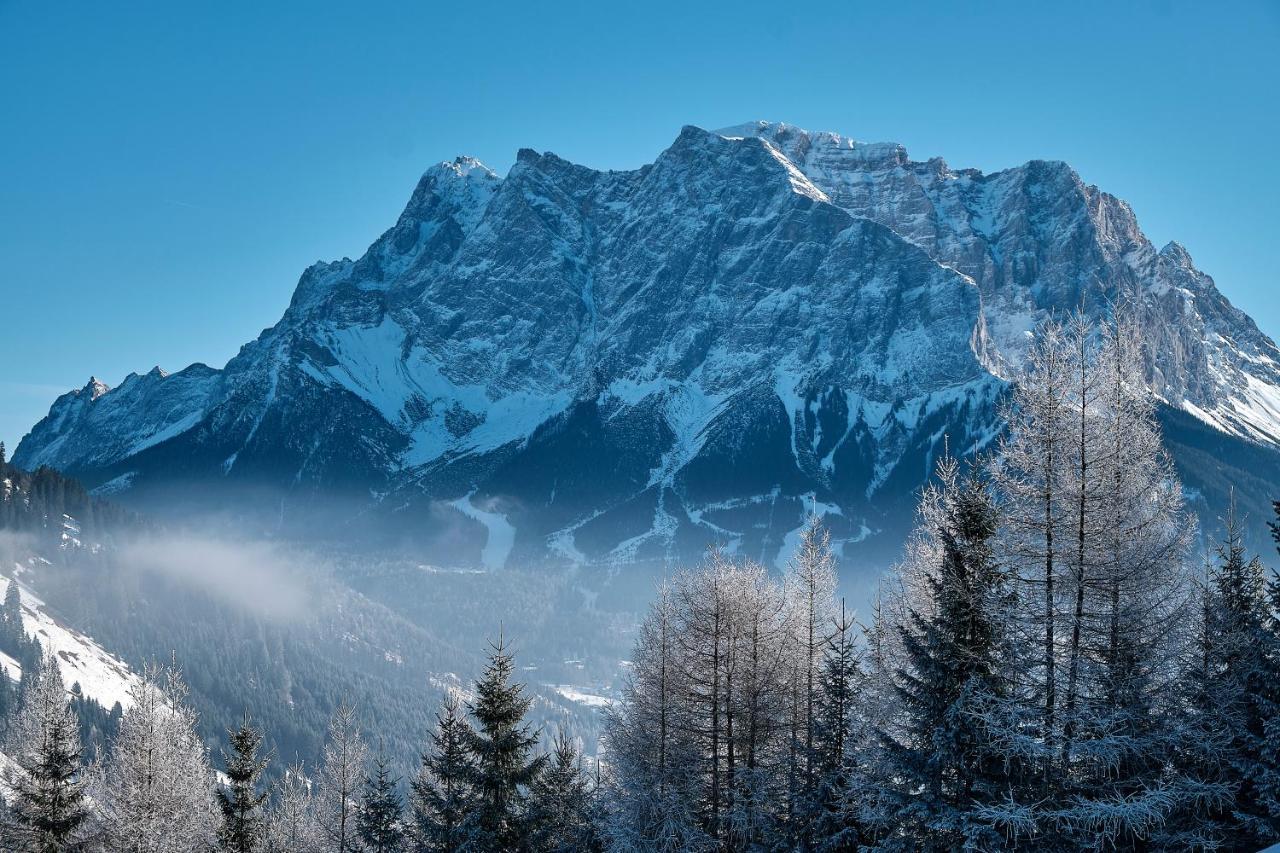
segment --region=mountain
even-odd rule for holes
[[[1206,515],[1220,509],[1232,472],[1280,470],[1280,351],[1175,242],[1156,250],[1126,203],[1084,182],[1066,163],[1038,161],[991,174],[909,159],[904,148],[761,122],[714,132],[688,126],[653,163],[633,171],[598,171],[524,148],[505,178],[466,156],[426,171],[397,222],[359,259],[316,264],[304,272],[284,317],[219,370],[202,365],[130,376],[113,390],[96,381],[60,397],[13,456],[19,467],[53,466],[127,502],[199,511],[235,507],[244,519],[308,535],[395,537],[449,565],[617,566],[695,559],[710,542],[773,564],[787,555],[806,511],[823,512],[846,561],[884,562],[898,548],[917,489],[946,441],[965,454],[983,449],[1001,430],[995,407],[1039,322],[1078,308],[1099,318],[1120,301],[1132,306],[1144,333],[1150,386],[1161,399],[1167,438]],[[1245,499],[1265,511],[1265,477]]]

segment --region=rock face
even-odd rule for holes
[[[655,162],[636,171],[599,172],[525,149],[505,179],[466,157],[426,172],[398,222],[359,259],[316,265],[304,272],[285,316],[219,371],[198,364],[168,376],[158,369],[108,390],[98,382],[63,396],[18,447],[16,465],[51,465],[140,504],[198,492],[216,506],[272,507],[271,524],[288,526],[323,517],[328,532],[408,535],[439,562],[610,566],[692,559],[713,541],[771,563],[786,553],[807,509],[823,512],[845,554],[877,559],[897,548],[912,499],[945,441],[961,453],[980,449],[1000,431],[995,405],[1037,322],[1078,307],[1101,316],[1118,300],[1134,306],[1147,337],[1150,385],[1184,424],[1266,456],[1280,441],[1280,350],[1197,269],[1182,246],[1152,247],[1126,203],[1084,183],[1066,164],[1037,161],[992,175],[909,159],[900,145],[868,144],[779,124],[755,123],[713,133],[687,126]]]

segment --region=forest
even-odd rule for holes
[[[144,666],[127,710],[107,713],[101,749],[89,749],[82,717],[51,656],[24,673],[7,706],[3,847],[17,851],[377,851],[1256,850],[1280,840],[1280,579],[1242,545],[1248,520],[1228,511],[1219,542],[1206,544],[1161,442],[1133,330],[1120,321],[1095,328],[1079,318],[1042,328],[1004,407],[1008,430],[980,454],[942,444],[933,480],[920,496],[915,530],[870,613],[851,614],[836,594],[838,553],[818,516],[810,518],[788,567],[780,575],[736,554],[714,549],[699,566],[673,572],[657,591],[639,630],[619,700],[604,709],[599,748],[588,759],[570,722],[549,733],[534,723],[509,633],[496,633],[474,683],[446,690],[439,706],[419,709],[430,722],[417,766],[402,774],[388,757],[387,740],[356,711],[369,697],[346,696],[331,716],[318,762],[289,762],[263,744],[267,728],[249,712],[223,732],[216,755],[208,749],[178,666]],[[2,615],[6,640],[20,644],[8,604]]]

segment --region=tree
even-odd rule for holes
[[[860,723],[859,689],[864,680],[854,637],[855,622],[847,614],[842,603],[840,615],[834,618],[825,639],[825,646],[819,676],[812,731],[815,788],[806,806],[805,825],[809,828],[810,846],[832,850],[853,849],[865,840],[857,817],[859,778],[862,768],[857,766],[854,747]]]
[[[524,809],[528,787],[537,779],[547,762],[547,756],[532,754],[539,737],[523,723],[531,701],[523,692],[523,685],[512,683],[513,658],[501,637],[492,646],[488,665],[476,686],[476,699],[469,707],[476,724],[465,732],[473,766],[472,774],[476,805],[472,827],[472,842],[484,849],[518,850],[522,847],[527,831]]]
[[[319,824],[329,849],[341,853],[356,850],[355,818],[358,810],[358,793],[364,777],[367,758],[367,748],[359,731],[354,706],[344,701],[336,709],[330,721],[328,739],[324,751],[317,807]]]
[[[366,776],[357,821],[357,835],[363,845],[363,849],[377,853],[392,853],[403,849],[404,835],[401,826],[403,804],[397,789],[399,779],[391,776],[388,757],[381,749],[373,761],[373,773]]]
[[[684,668],[679,664],[676,603],[671,586],[663,582],[639,630],[622,702],[605,710],[605,737],[612,770],[606,779],[609,812],[606,827],[612,846],[627,850],[652,850],[666,852],[706,849],[710,843],[699,824],[697,812],[701,797],[698,753],[683,676]]]
[[[955,460],[944,457],[938,468],[939,485],[928,490],[922,503],[923,536],[933,539],[930,562],[912,567],[913,596],[903,604],[902,619],[895,626],[904,654],[894,679],[898,710],[893,728],[882,722],[881,736],[887,764],[880,784],[889,788],[896,823],[887,844],[935,850],[1000,848],[1006,841],[986,810],[998,805],[1009,788],[1015,768],[987,727],[993,711],[1011,695],[1006,614],[1011,604],[1008,585],[991,552],[998,517],[985,486],[975,479],[960,480]]]
[[[818,774],[814,749],[814,714],[819,692],[820,671],[826,642],[825,629],[833,617],[836,584],[835,563],[829,535],[816,512],[811,514],[802,530],[797,550],[789,562],[785,582],[791,614],[789,621],[796,643],[796,664],[791,675],[796,679],[792,693],[791,723],[790,782],[788,795],[792,801],[813,802]],[[812,842],[807,827],[798,830],[808,843]]]
[[[1067,452],[1067,399],[1073,375],[1071,353],[1060,324],[1051,320],[1040,327],[1028,356],[1027,367],[1017,375],[1001,417],[1009,426],[987,468],[1001,500],[1002,531],[1001,549],[1007,561],[1018,570],[1024,605],[1022,615],[1026,640],[1039,646],[1038,658],[1026,673],[1032,701],[1039,707],[1039,742],[1042,746],[1041,769],[1047,789],[1059,728],[1059,600],[1062,584],[1062,542],[1060,534],[1064,522],[1063,467]]]
[[[316,853],[322,848],[316,825],[315,805],[310,783],[301,762],[296,761],[286,769],[284,776],[279,784],[276,798],[267,815],[266,849],[272,853]]]
[[[265,827],[264,806],[269,793],[258,789],[261,774],[270,763],[270,758],[257,756],[263,740],[263,733],[254,727],[247,712],[240,727],[228,733],[232,752],[222,751],[228,783],[218,789],[217,795],[223,819],[219,834],[219,843],[222,849],[239,853],[251,853],[261,848],[264,840]]]
[[[437,725],[431,736],[431,747],[422,754],[419,772],[411,784],[411,803],[414,841],[417,850],[428,853],[454,853],[463,849],[468,835],[466,821],[474,805],[473,781],[474,767],[468,750],[470,726],[461,714],[458,700],[451,694],[444,698],[441,710],[437,714]]]
[[[603,850],[603,842],[596,824],[596,813],[592,790],[582,770],[580,754],[572,741],[562,730],[557,734],[548,766],[529,788],[529,848],[536,853],[591,853]]]
[[[25,692],[9,741],[9,752],[15,764],[5,767],[4,780],[9,791],[8,812],[0,829],[6,849],[18,853],[55,853],[84,849],[89,832],[90,810],[85,797],[78,726],[71,709],[56,657],[49,653],[44,660],[38,676]]]
[[[130,708],[124,713],[95,797],[100,809],[107,849],[135,853],[180,853],[209,849],[214,841],[217,821],[213,774],[205,748],[196,731],[197,715],[188,703],[186,685],[175,665],[162,672],[155,664],[147,664],[130,688]]]

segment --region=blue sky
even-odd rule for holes
[[[688,123],[711,128],[762,118],[904,144],[917,160],[940,154],[953,165],[995,170],[1035,158],[1068,160],[1086,179],[1130,201],[1156,244],[1178,238],[1232,299],[1274,336],[1280,331],[1274,259],[1280,200],[1280,2],[878,3],[483,3],[39,3],[0,0],[0,430],[12,448],[58,393],[95,375],[114,385],[129,372],[201,361],[219,366],[280,315],[303,268],[316,260],[357,255],[394,220],[424,168],[466,152],[505,173],[519,147],[533,147],[596,167],[633,167],[649,161]]]

